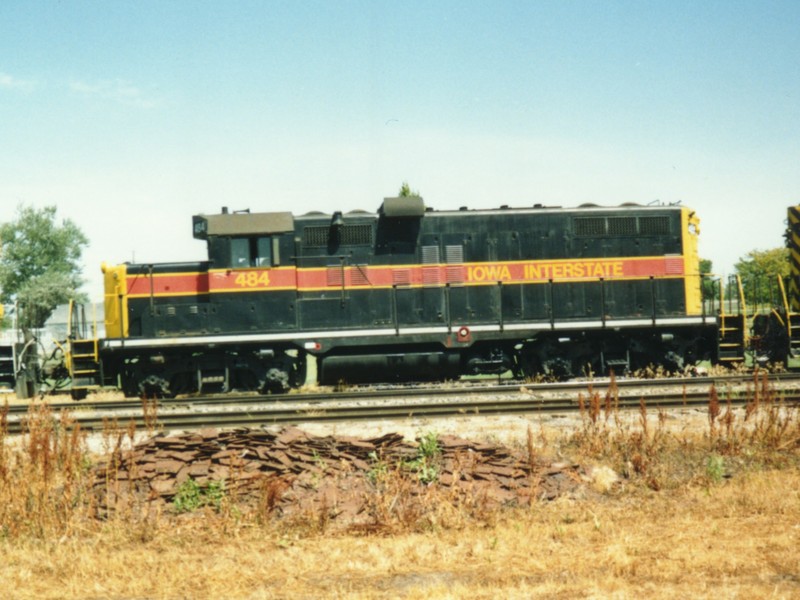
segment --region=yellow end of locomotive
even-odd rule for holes
[[[106,336],[110,338],[128,338],[127,275],[127,266],[123,264],[111,266],[103,263],[101,268],[104,275],[104,294],[105,326]]]
[[[699,264],[698,241],[700,230],[700,220],[696,213],[689,208],[683,207],[681,220],[683,235],[684,278],[686,306],[687,314],[694,315],[701,314],[702,310],[701,281]]]

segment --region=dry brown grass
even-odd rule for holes
[[[26,422],[27,434],[17,440],[14,447],[7,438],[7,420],[8,404],[2,410],[0,421],[0,538],[18,538],[22,537],[43,538],[68,535],[72,532],[76,507],[83,506],[86,492],[88,458],[85,453],[85,440],[79,427],[65,411],[54,418],[48,406],[40,404],[31,405]]]
[[[701,431],[671,427],[666,413],[641,406],[638,413],[619,413],[614,385],[603,397],[591,391],[583,398],[581,426],[554,439],[529,431],[524,444],[530,457],[558,453],[571,460],[609,467],[619,475],[619,482],[586,487],[586,494],[523,508],[492,509],[479,497],[454,496],[433,486],[426,493],[393,472],[376,470],[372,475],[375,493],[370,499],[374,527],[344,530],[327,527],[330,516],[324,507],[283,520],[275,510],[280,482],[265,486],[260,508],[251,514],[237,509],[235,497],[227,497],[219,510],[208,507],[183,515],[122,510],[104,520],[96,519],[90,489],[91,462],[83,435],[66,413],[55,419],[44,406],[31,409],[26,436],[8,440],[0,414],[0,582],[18,598],[223,598],[347,597],[352,598],[531,598],[738,597],[800,597],[800,469],[800,421],[797,408],[785,406],[762,377],[755,378],[750,390],[748,406],[737,411],[711,388],[706,425]],[[112,455],[134,432],[108,429],[105,444]]]
[[[566,501],[506,513],[494,526],[475,525],[459,529],[439,529],[424,533],[400,533],[390,536],[300,536],[278,529],[240,525],[222,530],[214,517],[167,526],[166,521],[154,527],[147,539],[113,524],[47,542],[28,539],[3,545],[0,580],[20,598],[136,597],[141,598],[219,597],[234,598],[335,597],[371,598],[638,597],[644,593],[654,597],[795,597],[800,592],[798,542],[800,476],[795,471],[751,473],[730,484],[712,489],[692,488],[660,494],[635,495],[597,503]]]

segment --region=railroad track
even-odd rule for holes
[[[294,394],[270,396],[234,396],[178,399],[149,404],[151,411],[140,401],[81,403],[56,403],[49,406],[55,413],[67,409],[83,430],[100,431],[107,427],[110,421],[126,427],[132,421],[138,428],[191,429],[213,426],[218,428],[313,422],[394,419],[417,417],[442,417],[580,411],[580,397],[586,406],[595,392],[605,406],[607,393],[618,409],[639,408],[643,400],[647,409],[707,406],[712,383],[718,388],[721,401],[730,400],[732,404],[743,404],[756,387],[751,376],[708,378],[616,381],[613,387],[609,381],[573,382],[558,384],[528,384],[370,390],[317,394]],[[793,388],[800,380],[796,374],[770,378],[770,387],[786,403],[800,403],[800,389]],[[24,432],[28,406],[20,406],[8,411],[8,434]]]
[[[254,404],[292,402],[334,403],[359,399],[437,396],[441,397],[462,394],[503,394],[523,390],[532,393],[550,393],[577,394],[592,389],[606,389],[611,382],[607,379],[541,383],[523,383],[516,381],[504,383],[466,382],[428,386],[371,386],[355,387],[342,390],[308,391],[268,395],[230,393],[225,395],[191,396],[158,400],[162,407],[240,404]],[[713,384],[720,388],[741,386],[754,381],[752,373],[708,377],[648,379],[617,379],[614,385],[628,393],[641,393],[654,388],[693,387],[709,387]],[[126,399],[122,400],[47,402],[52,411],[66,410],[78,412],[93,411],[116,411],[135,410],[141,407],[141,399]],[[784,373],[768,377],[771,385],[800,385],[800,373]],[[9,405],[9,415],[27,413],[28,404]]]

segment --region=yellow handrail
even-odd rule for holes
[[[742,340],[746,348],[749,341],[749,335],[747,325],[747,309],[741,277],[737,274],[735,275],[739,297],[739,303],[742,320]]]
[[[789,305],[784,283],[782,278],[779,274],[777,277],[782,300],[785,312],[786,320],[785,324],[790,340],[792,335],[791,322],[791,313],[789,309]]]
[[[72,335],[73,317],[74,304],[74,300],[70,298],[68,305],[67,330],[67,338],[70,339]]]

